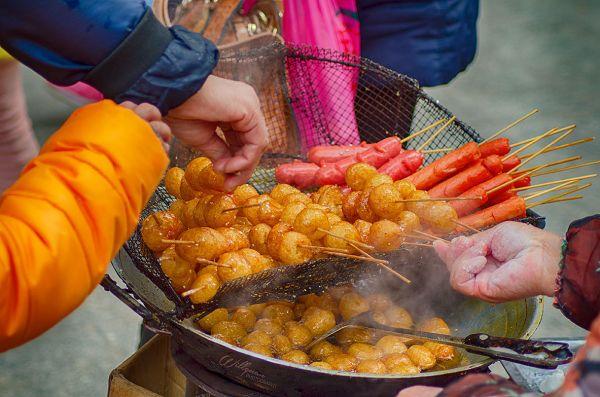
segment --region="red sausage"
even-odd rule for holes
[[[346,157],[361,153],[367,150],[372,145],[363,142],[359,145],[347,146],[328,146],[324,145],[311,147],[307,154],[307,157],[310,162],[320,165],[327,163],[332,163]]]
[[[429,189],[440,182],[454,175],[481,157],[477,142],[470,142],[436,160],[432,163],[404,179],[414,184],[417,189],[424,190]]]
[[[485,181],[502,172],[502,165],[501,158],[497,155],[492,155],[478,161],[473,165],[435,186],[428,191],[430,197],[438,198],[458,196],[469,189]]]
[[[488,200],[487,205],[488,206],[494,205],[500,203],[509,199],[517,195],[516,192],[514,192],[509,189],[507,190],[504,189],[493,195],[493,197]]]
[[[422,153],[414,150],[406,150],[408,151],[403,151],[395,157],[391,159],[377,169],[379,173],[389,175],[394,181],[400,179],[404,178],[414,173],[422,164],[424,157]]]
[[[507,200],[479,211],[470,215],[460,218],[459,221],[464,224],[478,229],[494,225],[501,222],[517,218],[523,218],[526,214],[526,204],[523,198],[515,196]],[[465,229],[459,226],[459,231],[465,231]]]
[[[502,161],[503,166],[503,170],[504,172],[508,172],[521,163],[521,161],[518,156],[511,156],[505,160]]]
[[[531,184],[531,176],[527,176],[525,177],[515,181],[514,184],[514,186],[515,188],[522,187],[530,186]]]
[[[297,161],[293,161],[295,162],[282,164],[277,167],[275,173],[276,180],[280,183],[286,183],[297,187],[303,189],[314,185],[315,175],[319,169],[319,165]]]
[[[479,149],[482,157],[486,157],[492,155],[504,156],[510,152],[510,143],[508,138],[497,138],[490,141],[479,145]]]
[[[476,197],[481,196],[482,200],[470,200],[452,201],[449,203],[456,211],[459,216],[463,216],[469,214],[482,207],[491,199],[512,188],[513,184],[508,184],[506,187],[488,195],[487,192],[499,186],[512,181],[513,179],[511,176],[505,173],[501,173],[462,193],[459,197]]]

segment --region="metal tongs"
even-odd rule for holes
[[[417,339],[436,342],[461,348],[473,353],[483,355],[491,358],[509,361],[538,368],[555,368],[559,365],[569,362],[573,356],[567,343],[518,339],[492,336],[484,333],[471,334],[465,337],[459,337],[387,326],[375,321],[369,312],[363,313],[337,325],[314,341],[308,347],[309,349],[317,343],[330,337],[342,329],[350,327],[360,327],[369,328],[387,334],[394,334],[413,337]]]

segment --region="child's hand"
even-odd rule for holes
[[[150,104],[146,103],[138,105],[129,101],[127,101],[120,104],[122,106],[133,111],[141,118],[148,122],[157,136],[158,136],[161,141],[166,152],[169,153],[169,143],[172,137],[170,128],[166,123],[162,121],[162,117],[158,108]]]

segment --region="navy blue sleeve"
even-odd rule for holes
[[[159,107],[163,113],[180,104],[199,89],[216,64],[219,55],[214,45],[199,35],[180,28],[168,29],[159,24],[144,0],[0,0],[0,45],[16,58],[53,83],[65,86],[81,81],[91,84],[109,98],[119,101],[149,102]]]

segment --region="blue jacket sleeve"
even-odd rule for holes
[[[103,93],[105,97],[120,101],[149,102],[159,107],[163,113],[179,105],[200,88],[216,64],[218,57],[216,47],[209,41],[196,34],[179,27],[168,29],[158,22],[144,0],[0,0],[0,45],[16,58],[53,83],[60,85],[70,85],[80,81],[87,82]]]

